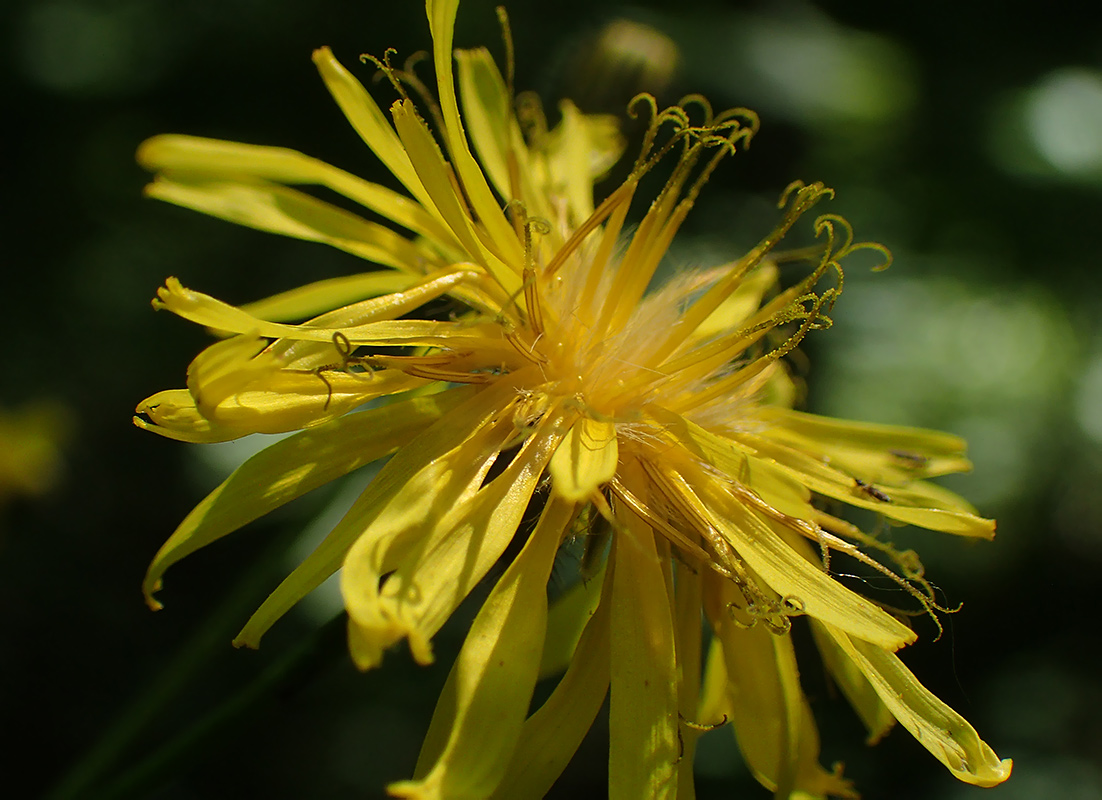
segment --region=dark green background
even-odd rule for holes
[[[441,633],[438,665],[422,670],[398,649],[377,674],[360,675],[349,665],[338,629],[296,656],[317,623],[298,615],[279,623],[258,653],[231,650],[231,635],[288,567],[281,557],[291,539],[336,493],[310,499],[213,547],[170,571],[161,614],[147,612],[138,589],[147,562],[178,521],[219,480],[210,458],[130,426],[130,409],[147,394],[182,384],[187,361],[206,343],[202,331],[148,306],[166,276],[234,303],[363,267],[353,257],[310,244],[279,239],[144,199],[132,151],[147,135],[181,132],[294,147],[372,179],[384,177],[329,98],[308,59],[312,48],[328,43],[350,68],[359,53],[395,46],[403,56],[430,45],[418,2],[83,0],[5,3],[4,250],[4,406],[59,399],[74,419],[63,479],[45,499],[17,501],[0,518],[0,716],[8,742],[0,751],[0,794],[37,798],[111,733],[131,724],[134,737],[78,796],[335,798],[380,796],[386,781],[407,776],[462,626]],[[997,542],[976,544],[920,532],[912,538],[951,603],[964,602],[938,642],[928,621],[904,657],[926,684],[971,720],[1001,755],[1016,758],[1015,776],[990,798],[1102,798],[1099,641],[1093,613],[1102,562],[1102,409],[1102,348],[1097,235],[1102,207],[1102,36],[1097,21],[1054,5],[965,3],[613,3],[564,0],[551,4],[509,4],[518,54],[518,86],[538,89],[550,109],[557,96],[604,97],[575,73],[601,26],[618,15],[650,22],[677,39],[684,60],[664,100],[701,90],[719,107],[748,104],[763,115],[759,138],[712,179],[671,258],[671,266],[733,258],[776,219],[769,205],[791,179],[823,180],[839,192],[832,209],[897,253],[887,274],[850,269],[833,330],[808,340],[810,407],[833,414],[939,427],[969,436],[977,471],[952,483],[1000,521]],[[870,751],[853,716],[826,691],[813,660],[803,667],[824,738],[824,762],[842,759],[867,798],[973,798],[982,791],[959,785],[900,728]],[[699,797],[767,797],[740,766],[727,730],[704,738]],[[562,796],[599,796],[604,790],[605,731],[598,725],[558,789]],[[492,3],[472,0],[461,8],[456,45],[499,44]]]

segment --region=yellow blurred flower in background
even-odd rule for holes
[[[819,738],[800,684],[790,630],[805,616],[827,667],[876,740],[897,720],[958,777],[985,787],[1005,780],[1010,771],[966,721],[925,690],[894,653],[917,637],[897,612],[855,593],[831,576],[834,559],[845,558],[892,580],[932,616],[940,610],[917,556],[837,516],[848,505],[896,522],[969,537],[990,538],[995,528],[962,499],[925,479],[969,468],[962,441],[948,434],[827,419],[792,410],[796,392],[782,361],[811,330],[825,328],[842,287],[842,261],[855,250],[884,248],[855,240],[844,219],[825,213],[812,222],[817,245],[781,250],[785,233],[832,191],[820,184],[788,186],[777,227],[740,259],[652,286],[661,260],[707,179],[723,157],[745,148],[758,125],[745,108],[716,113],[698,96],[664,110],[645,95],[631,105],[649,124],[627,179],[595,205],[593,189],[624,149],[613,118],[585,115],[565,100],[554,128],[530,95],[514,95],[511,56],[504,77],[486,49],[452,50],[457,0],[428,1],[437,99],[409,73],[375,60],[400,95],[387,116],[326,47],[313,54],[322,79],[356,131],[405,188],[409,197],[290,150],[171,135],[147,140],[137,157],[156,174],[149,195],[266,231],[330,244],[387,269],[317,283],[237,308],[168,280],[154,304],[221,334],[189,367],[186,388],[158,393],[137,407],[137,425],[183,442],[226,441],[253,433],[295,432],[249,459],[191,513],[156,555],[143,586],[151,606],[165,570],[176,561],[320,485],[387,457],[378,474],[321,545],[281,583],[240,632],[236,644],[255,647],[273,622],[340,569],[352,657],[363,670],[379,665],[386,649],[405,639],[420,664],[433,661],[432,637],[497,562],[504,568],[474,620],[439,701],[412,780],[388,787],[399,797],[537,797],[548,791],[610,695],[610,797],[692,797],[693,744],[703,730],[730,720],[749,768],[778,797],[855,796],[848,781],[819,765]],[[561,546],[584,541],[587,577],[548,606],[547,583]],[[626,225],[641,179],[662,168],[666,182],[633,230]],[[389,224],[355,214],[292,187],[326,186]],[[537,679],[562,675],[544,705],[528,714]],[[807,277],[781,290],[778,264],[807,263]]]
[[[47,492],[57,481],[61,468],[61,448],[68,435],[70,420],[63,407],[52,401],[40,401],[27,404],[17,410],[0,409],[0,507],[17,495],[38,496]]]

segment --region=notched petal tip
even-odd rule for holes
[[[232,647],[239,649],[248,649],[255,650],[259,649],[260,641],[260,637],[255,637],[239,634],[231,641]]]
[[[328,45],[324,45],[317,48],[312,52],[311,59],[316,64],[326,61],[335,60],[335,57],[331,49]]]
[[[435,662],[431,641],[419,631],[397,622],[392,622],[388,625],[362,625],[350,614],[348,624],[348,638],[349,650],[354,663],[358,669],[366,672],[381,665],[385,651],[403,639],[407,640],[413,660],[421,666],[428,666]]]

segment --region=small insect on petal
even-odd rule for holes
[[[867,495],[882,502],[891,502],[891,497],[873,485],[855,477],[855,488]]]

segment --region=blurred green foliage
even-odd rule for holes
[[[232,651],[228,639],[286,569],[289,541],[340,494],[313,497],[173,569],[156,617],[140,601],[144,565],[180,519],[219,479],[209,457],[130,427],[129,410],[146,394],[183,383],[185,365],[205,342],[201,330],[150,310],[148,299],[167,275],[230,302],[244,302],[309,281],[362,269],[346,254],[250,231],[143,199],[133,150],[147,135],[180,132],[294,147],[375,180],[387,179],[328,98],[308,59],[312,48],[328,43],[345,63],[394,45],[403,57],[429,45],[421,3],[266,0],[14,0],[4,5],[6,128],[4,232],[7,287],[0,297],[8,344],[0,407],[48,399],[65,405],[72,420],[62,481],[44,500],[14,499],[0,520],[0,714],[10,738],[2,753],[5,797],[34,797],[90,764],[115,797],[213,798],[242,796],[336,798],[381,796],[385,782],[408,775],[465,620],[441,633],[438,664],[425,670],[397,650],[377,674],[356,674],[336,636],[307,612],[281,622],[258,653]],[[602,26],[621,17],[654,25],[677,42],[682,66],[661,100],[700,90],[717,105],[757,108],[764,124],[752,147],[713,177],[675,249],[678,263],[720,263],[773,226],[775,197],[793,178],[824,181],[839,193],[830,210],[847,215],[860,236],[885,242],[897,257],[887,274],[848,271],[834,330],[807,341],[809,408],[840,416],[943,428],[969,437],[977,470],[952,484],[1001,523],[995,544],[961,542],[931,534],[912,537],[950,604],[965,603],[938,642],[928,621],[905,659],[929,687],[967,716],[1001,755],[1016,758],[1015,777],[994,791],[959,786],[903,731],[865,749],[858,723],[807,661],[804,675],[824,736],[824,762],[840,759],[868,798],[1102,798],[1102,646],[1088,614],[1102,567],[1102,293],[1095,234],[1102,212],[1102,47],[1098,23],[1067,5],[842,2],[561,2],[509,5],[518,56],[518,86],[539,90],[548,108],[564,93],[603,111],[622,112],[623,106],[579,79]],[[739,764],[729,731],[716,731],[701,744],[699,797],[766,796]],[[562,796],[603,794],[605,752],[599,725],[555,791]],[[501,47],[492,2],[472,0],[461,8],[456,44]]]

